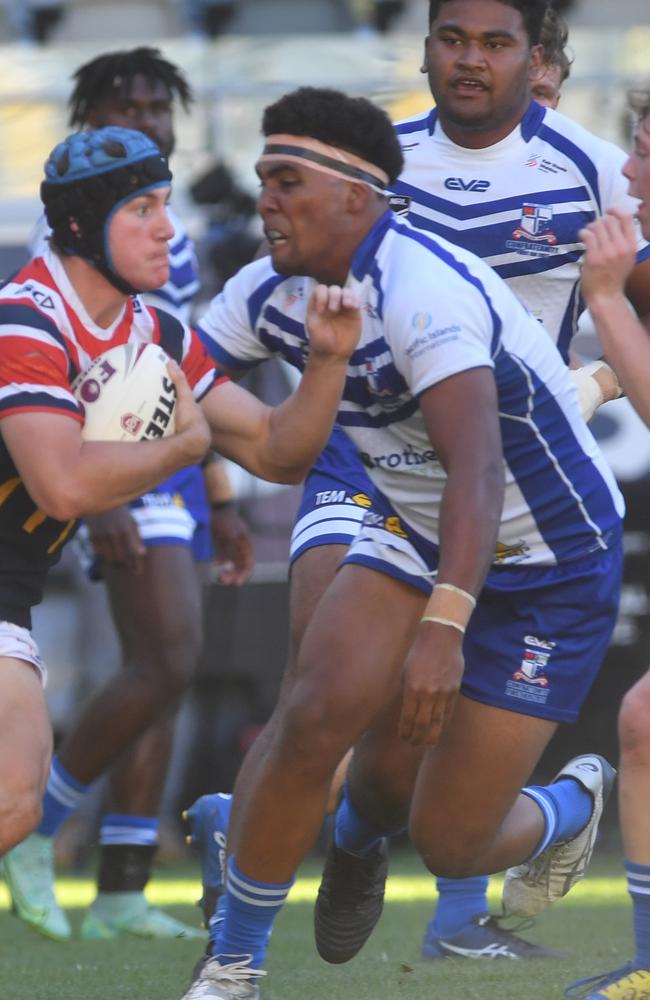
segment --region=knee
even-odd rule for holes
[[[201,652],[202,644],[201,630],[188,625],[188,627],[157,635],[155,645],[142,650],[133,666],[134,670],[147,692],[147,697],[153,700],[158,711],[173,707],[183,695],[193,679]]]
[[[630,762],[645,763],[650,763],[650,729],[647,722],[650,717],[650,674],[647,674],[628,691],[623,700],[618,719],[618,733],[622,758]]]
[[[437,829],[431,824],[412,816],[409,827],[410,838],[428,870],[435,876],[456,879],[460,879],[476,874],[475,859],[482,853],[484,845],[468,831],[455,832],[453,837],[445,836],[445,832]]]
[[[403,815],[404,825],[408,820],[409,809],[413,794],[420,754],[415,762],[409,753],[411,748],[404,745],[407,753],[402,752],[402,746],[391,742],[385,746],[376,740],[370,744],[362,740],[356,748],[350,771],[349,781],[355,792],[355,798],[364,799],[369,803],[377,802]]]
[[[346,738],[346,725],[339,712],[325,699],[315,697],[306,699],[289,698],[277,722],[275,743],[282,755],[289,756],[299,762],[302,767],[325,774],[333,773],[353,740]]]
[[[42,818],[42,795],[40,783],[5,790],[2,796],[3,803],[0,813],[0,856],[22,841],[37,828]]]

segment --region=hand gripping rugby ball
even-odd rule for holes
[[[71,386],[84,414],[82,437],[85,441],[137,441],[164,437],[174,432],[175,388],[167,369],[169,357],[161,347],[152,343],[142,344],[127,343],[110,349],[94,359],[88,368],[79,374]]]

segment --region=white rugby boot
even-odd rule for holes
[[[554,782],[566,778],[573,778],[593,796],[594,806],[590,819],[583,829],[569,840],[552,844],[533,860],[508,869],[506,873],[503,890],[503,910],[508,916],[535,917],[549,905],[566,894],[584,875],[593,853],[599,823],[616,776],[616,771],[603,757],[596,754],[584,754],[571,759],[554,778]]]
[[[259,986],[256,981],[260,977],[267,975],[266,971],[253,969],[249,966],[253,956],[236,956],[234,962],[222,964],[215,958],[208,958],[201,967],[198,976],[180,1000],[257,1000],[260,996]]]

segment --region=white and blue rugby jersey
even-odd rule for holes
[[[488,266],[472,254],[417,229],[386,212],[355,252],[349,281],[360,287],[364,303],[361,340],[351,359],[338,421],[359,449],[370,476],[404,521],[437,546],[439,506],[447,477],[432,448],[418,404],[418,396],[433,385],[461,371],[481,366],[492,367],[497,384],[506,473],[506,493],[495,564],[555,565],[607,547],[619,534],[623,503],[614,478],[582,418],[575,391],[561,357],[547,335]],[[275,272],[268,257],[244,267],[213,302],[200,324],[202,336],[218,340],[222,357],[236,359],[241,368],[277,354],[302,369],[309,346],[305,330],[306,306],[314,281],[303,277],[285,278]]]
[[[415,226],[437,234],[483,258],[508,283],[516,295],[554,338],[565,360],[584,303],[580,297],[579,264],[584,251],[577,234],[584,225],[603,214],[607,208],[617,206],[633,212],[638,202],[627,194],[627,182],[621,172],[627,154],[614,145],[595,136],[570,119],[533,101],[519,126],[500,142],[484,149],[469,149],[453,143],[442,130],[436,109],[396,124],[405,159],[405,169],[392,187],[394,208]],[[639,260],[650,255],[650,248],[639,233]]]

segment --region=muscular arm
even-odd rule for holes
[[[479,593],[493,557],[502,510],[505,480],[494,377],[490,368],[476,368],[451,377],[423,393],[420,403],[431,442],[448,476],[440,509],[440,557],[436,583],[449,583],[475,596]],[[415,745],[437,743],[444,725],[451,715],[460,687],[464,667],[461,631],[440,622],[425,621],[420,624],[405,663],[403,700],[399,731],[401,737]]]
[[[303,375],[295,392],[279,406],[270,407],[262,403],[241,387],[230,383],[217,386],[203,399],[204,412],[211,427],[214,447],[222,454],[232,459],[257,476],[276,482],[296,483],[301,481],[326,443],[336,416],[344,386],[348,359],[358,340],[361,321],[355,297],[350,291],[319,286],[321,298],[311,297],[307,321],[310,339],[310,351]]]
[[[189,449],[181,436],[142,442],[82,442],[80,425],[68,416],[38,413],[8,415],[2,422],[1,428],[3,437],[27,490],[35,504],[49,516],[61,521],[110,510],[133,499],[154,486],[178,469],[198,461],[202,455],[201,447]]]
[[[184,376],[176,365],[169,368],[177,390],[176,417],[176,433],[167,438],[140,442],[83,442],[81,425],[69,415],[40,412],[17,413],[6,416],[1,423],[2,436],[28,492],[36,505],[49,516],[61,521],[110,510],[140,495],[177,470],[201,460],[208,446],[208,429]]]

